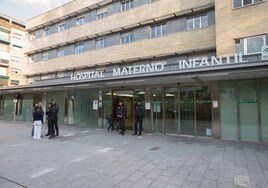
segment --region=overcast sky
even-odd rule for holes
[[[43,13],[54,8],[71,1],[73,0],[0,0],[0,13],[24,22],[27,20]]]

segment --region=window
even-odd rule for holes
[[[65,55],[65,51],[62,47],[61,49],[58,49],[57,52],[57,57],[59,58],[64,56]]]
[[[105,38],[100,38],[102,39],[97,39],[96,42],[96,49],[99,49],[107,47],[107,39]]]
[[[107,16],[107,8],[105,7],[106,8],[98,9],[97,11],[97,15],[96,19],[101,19]]]
[[[20,57],[12,56],[12,62],[17,63],[21,62],[20,61]]]
[[[44,28],[44,32],[43,35],[46,36],[50,35],[50,28],[46,28],[45,30]]]
[[[19,74],[20,73],[20,69],[14,68],[12,68],[11,71],[13,74]]]
[[[33,63],[34,61],[34,55],[30,55],[32,56],[29,56],[29,60],[28,61],[29,63]]]
[[[75,54],[83,53],[84,51],[84,43],[80,43],[81,44],[77,44],[75,47]]]
[[[5,76],[7,76],[7,68],[3,67],[0,67],[0,75]]]
[[[45,75],[41,75],[41,78],[39,79],[44,80],[48,79],[48,75],[47,74]]]
[[[187,19],[187,30],[191,30],[200,28],[207,27],[208,25],[208,16],[206,15],[202,15],[204,16],[201,16],[190,18]]]
[[[161,24],[157,25],[151,26],[151,37],[157,37],[162,36],[166,34],[166,24]]]
[[[81,25],[85,23],[85,16],[80,16],[82,17],[77,17],[76,20],[76,25]]]
[[[42,53],[42,61],[47,61],[48,59],[48,53],[46,52],[44,53]]]
[[[263,2],[263,0],[233,0],[233,8],[236,8],[245,6],[255,4],[261,2]]]
[[[30,34],[30,41],[33,40],[37,39],[36,38],[36,33],[34,32]]]
[[[59,23],[58,30],[60,32],[66,30],[66,23],[61,23],[60,25]]]
[[[13,33],[15,34],[13,34],[13,39],[20,40],[21,40],[21,38],[22,36],[18,34]]]
[[[125,0],[121,1],[121,11],[125,11],[133,8],[134,6],[134,1],[132,0]]]
[[[0,31],[0,39],[2,39],[6,41],[9,41],[9,35],[7,33]]]
[[[244,55],[248,55],[261,53],[261,48],[266,44],[265,35],[260,35],[262,36],[257,36],[246,38],[240,39],[236,39],[235,42],[236,53],[242,53]]]
[[[60,78],[64,77],[64,72],[57,72],[56,74],[56,78]]]
[[[33,84],[34,80],[34,78],[32,77],[27,77],[27,82],[29,85]]]
[[[125,33],[121,34],[120,41],[121,44],[126,44],[132,42],[133,42],[133,33],[131,32],[127,32],[129,33]]]

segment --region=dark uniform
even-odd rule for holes
[[[137,126],[139,123],[139,136],[141,135],[142,131],[142,124],[144,113],[144,108],[141,104],[139,101],[134,110],[135,121],[134,126],[134,131],[133,135],[137,135]]]
[[[57,122],[58,118],[58,112],[59,108],[57,104],[50,103],[46,112],[47,117],[48,121],[48,134],[46,135],[50,135],[49,139],[54,138],[55,136],[55,130],[56,128],[56,133],[57,137],[59,135],[58,124]]]
[[[52,124],[51,119],[52,121],[52,114],[51,116],[52,110],[51,103],[49,103],[46,113],[47,117],[47,119],[48,133],[44,136],[48,136],[51,135],[52,131],[51,128],[52,130]]]
[[[117,107],[116,114],[119,122],[119,126],[121,130],[122,131],[118,134],[120,134],[124,135],[125,127],[125,121],[127,113],[127,109],[125,105],[121,102],[119,102],[119,106]]]

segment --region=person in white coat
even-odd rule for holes
[[[33,118],[34,132],[33,136],[34,140],[42,139],[41,138],[41,134],[42,124],[43,116],[42,112],[41,112],[39,107],[35,107],[35,111],[33,113]]]

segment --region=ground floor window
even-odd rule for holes
[[[267,126],[268,122],[267,114],[268,108],[267,106],[268,102],[268,80],[244,80],[240,81],[230,81],[220,82],[220,105],[221,127],[221,135],[223,139],[232,140],[257,141],[268,141],[268,130]]]

